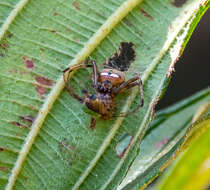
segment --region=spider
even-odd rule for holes
[[[111,118],[116,110],[115,96],[120,93],[135,86],[138,86],[140,95],[140,104],[134,110],[129,113],[125,114],[121,114],[118,116],[127,116],[128,114],[132,114],[139,110],[143,106],[144,102],[143,94],[142,83],[141,79],[139,75],[137,75],[125,82],[125,71],[127,71],[130,65],[135,59],[135,54],[134,45],[130,42],[121,42],[120,46],[117,52],[112,56],[108,60],[105,65],[103,70],[99,72],[95,61],[93,60],[87,61],[72,68],[66,68],[63,72],[63,76],[66,87],[66,89],[71,96],[91,110],[101,115],[102,119],[106,120]],[[71,72],[78,69],[84,67],[93,67],[93,86],[95,90],[96,94],[91,94],[87,92],[85,96],[81,97],[72,91],[68,82],[69,80]],[[68,70],[67,80],[65,74]]]

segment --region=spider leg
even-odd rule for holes
[[[143,91],[141,78],[138,76],[132,78],[131,79],[124,83],[119,87],[116,90],[117,93],[122,92],[135,86],[138,86],[140,95],[140,103],[134,110],[130,112],[125,114],[126,113],[120,113],[118,117],[124,117],[128,115],[132,114],[136,112],[142,107],[143,107],[144,103],[144,100]],[[138,80],[140,81],[135,81]]]
[[[127,87],[130,88],[131,88],[137,85],[138,85],[139,89],[140,97],[140,103],[137,107],[137,108],[134,109],[134,110],[127,114],[132,114],[136,112],[142,107],[143,107],[144,103],[144,98],[143,91],[142,82],[140,78],[139,77],[139,82],[136,82],[132,84],[129,86]]]
[[[92,63],[94,76],[94,87],[97,88],[98,86],[98,80],[99,72],[95,61],[93,60],[89,61]]]
[[[81,103],[85,102],[84,101],[84,99],[76,94],[71,90],[70,85],[68,82],[70,80],[70,76],[71,72],[80,68],[85,67],[92,67],[92,65],[88,65],[87,63],[83,64],[85,63],[81,64],[80,64],[73,67],[72,68],[68,67],[64,70],[63,71],[63,77],[65,84],[66,89],[67,91],[70,95]],[[67,77],[65,77],[66,73],[67,72],[68,72]]]
[[[116,95],[117,94],[127,89],[128,89],[128,87],[129,85],[137,80],[141,79],[140,78],[139,76],[136,76],[123,83],[117,88],[114,88],[112,92]]]

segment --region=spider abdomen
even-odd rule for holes
[[[96,95],[88,95],[85,99],[85,103],[88,108],[97,113],[101,114],[103,119],[109,119],[112,115],[115,110],[116,106],[115,105],[114,98],[112,97],[107,93],[99,93]]]

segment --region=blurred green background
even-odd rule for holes
[[[204,87],[210,86],[210,8],[202,18],[195,29],[182,55],[179,60],[176,64],[175,69],[175,73],[173,73],[171,81],[165,94],[157,106],[157,110],[163,108],[191,95],[200,90],[206,88]]]

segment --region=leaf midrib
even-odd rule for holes
[[[30,0],[19,0],[21,1],[17,4],[16,5],[9,15],[0,29],[0,40],[2,40],[5,34],[8,30],[10,26],[17,16],[18,14],[29,1]]]

